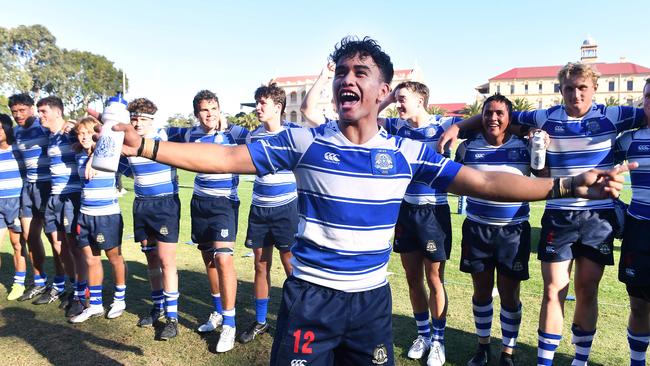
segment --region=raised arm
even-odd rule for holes
[[[329,81],[333,78],[334,72],[334,66],[332,63],[328,63],[323,69],[313,85],[307,93],[301,105],[301,111],[306,121],[310,126],[315,127],[325,122],[325,118],[321,110],[318,109],[318,103],[320,99],[321,92],[327,87]]]
[[[637,162],[615,167],[607,171],[593,169],[574,177],[556,178],[534,178],[499,172],[488,172],[480,171],[464,166],[460,170],[448,188],[448,191],[457,194],[498,201],[535,201],[558,198],[575,197],[594,199],[617,198],[623,186],[624,178],[621,174],[637,167]]]
[[[233,147],[224,146],[216,144],[193,144],[168,142],[162,141],[158,142],[158,149],[154,152],[154,141],[140,137],[131,125],[117,124],[112,130],[125,132],[122,154],[126,156],[143,156],[164,164],[191,171],[206,173],[229,173],[254,174],[256,170],[249,153],[248,148],[244,145]]]

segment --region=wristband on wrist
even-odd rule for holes
[[[151,160],[156,160],[157,155],[159,147],[160,141],[161,140],[155,140],[154,143],[153,147]]]
[[[550,199],[567,198],[571,198],[575,197],[575,177],[557,177],[553,179],[553,185],[550,197]]]
[[[143,142],[141,146],[142,147],[142,151],[140,155],[140,156],[148,159],[153,160],[154,158],[153,149],[154,151],[155,142],[151,139],[149,139],[143,138]]]
[[[145,143],[145,139],[143,136],[141,139],[141,143],[137,151],[136,156],[140,157],[142,154],[144,147]]]

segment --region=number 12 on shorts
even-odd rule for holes
[[[313,331],[309,330],[303,333],[302,329],[298,329],[293,332],[294,340],[294,345],[293,352],[295,353],[308,354],[312,354],[312,349],[310,345],[315,339],[315,335]],[[302,340],[302,347],[300,347]]]

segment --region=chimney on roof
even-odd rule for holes
[[[581,48],[581,62],[586,63],[592,63],[597,62],[597,50],[598,46],[595,40],[589,36],[583,42]]]

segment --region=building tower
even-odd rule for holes
[[[581,48],[581,62],[586,63],[593,63],[597,62],[597,49],[598,47],[596,41],[592,39],[589,35],[583,42]]]

